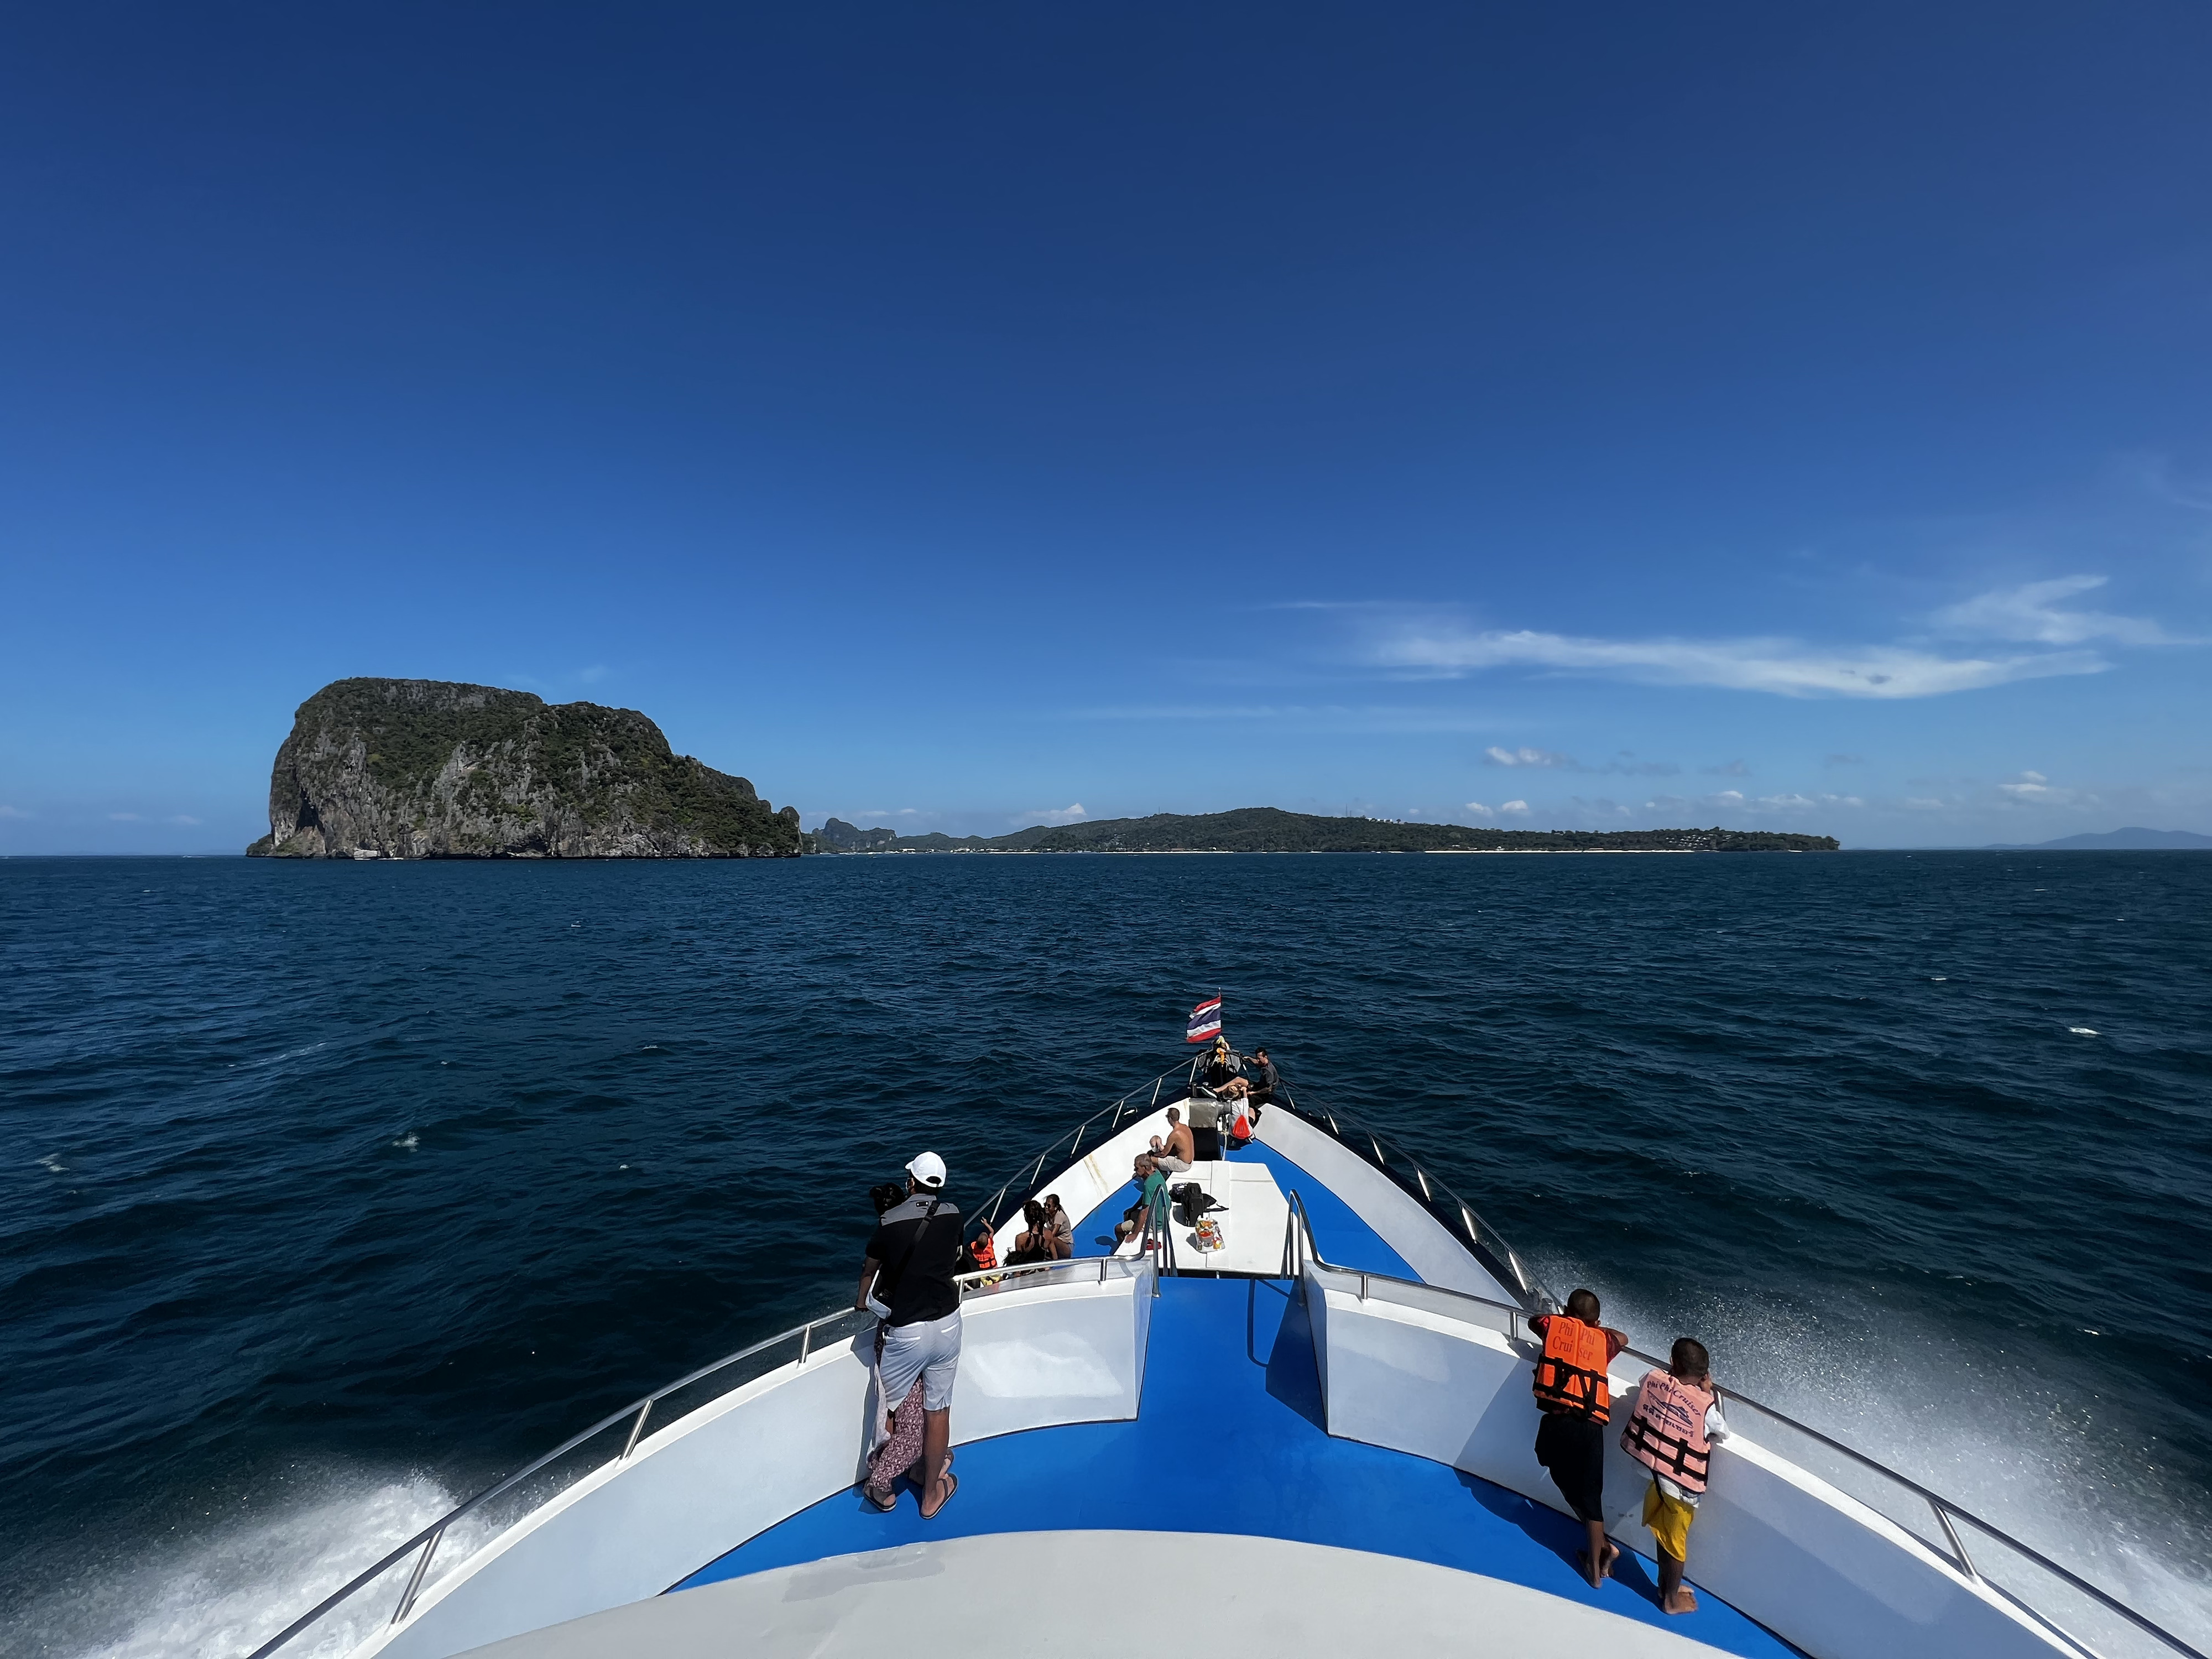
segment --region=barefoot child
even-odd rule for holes
[[[1697,1611],[1695,1594],[1684,1585],[1688,1533],[1707,1483],[1711,1447],[1728,1434],[1711,1376],[1709,1353],[1700,1342],[1685,1336],[1674,1342],[1668,1368],[1650,1371],[1641,1384],[1638,1402],[1621,1437],[1621,1448],[1652,1471],[1653,1480],[1645,1498],[1642,1518],[1658,1542],[1661,1604],[1666,1613],[1680,1614]]]
[[[1625,1334],[1598,1325],[1601,1310],[1598,1297],[1584,1287],[1571,1293],[1565,1313],[1532,1318],[1529,1325],[1545,1345],[1534,1370],[1533,1389],[1542,1415],[1535,1443],[1537,1462],[1547,1469],[1569,1508],[1587,1528],[1588,1547],[1577,1559],[1589,1583],[1595,1589],[1607,1574],[1620,1552],[1605,1538],[1602,1503],[1605,1426],[1608,1421],[1609,1392],[1607,1373],[1610,1361],[1627,1345]]]

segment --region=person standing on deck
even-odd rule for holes
[[[1602,1508],[1605,1426],[1609,1419],[1608,1364],[1628,1343],[1624,1333],[1598,1325],[1601,1305],[1594,1291],[1578,1287],[1569,1296],[1565,1313],[1533,1317],[1528,1323],[1545,1345],[1534,1372],[1533,1391],[1542,1414],[1534,1445],[1538,1462],[1548,1470],[1568,1508],[1586,1526],[1588,1543],[1577,1560],[1593,1589],[1601,1585],[1620,1551],[1606,1539]]]
[[[1668,1614],[1684,1614],[1697,1611],[1695,1593],[1684,1585],[1688,1533],[1708,1482],[1711,1447],[1729,1435],[1704,1344],[1685,1336],[1674,1343],[1668,1368],[1652,1370],[1644,1379],[1620,1443],[1624,1450],[1650,1469],[1653,1478],[1642,1510],[1644,1524],[1653,1532],[1658,1547],[1661,1606]]]
[[[957,1479],[951,1473],[950,1403],[962,1346],[959,1291],[954,1282],[963,1249],[960,1212],[943,1200],[946,1167],[937,1153],[925,1152],[909,1163],[907,1200],[883,1214],[866,1250],[854,1306],[865,1311],[872,1299],[889,1309],[878,1374],[886,1400],[903,1400],[917,1376],[922,1381],[924,1431],[920,1463],[921,1513],[932,1519],[957,1491]],[[866,1497],[880,1510],[895,1506],[896,1492],[866,1489]]]

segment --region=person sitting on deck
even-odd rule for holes
[[[1138,1154],[1133,1163],[1133,1177],[1140,1188],[1138,1201],[1128,1208],[1116,1230],[1117,1239],[1127,1240],[1144,1231],[1148,1213],[1153,1224],[1152,1231],[1156,1234],[1164,1227],[1166,1177],[1150,1152]]]
[[[1537,1462],[1547,1469],[1571,1511],[1586,1526],[1587,1550],[1577,1558],[1591,1587],[1599,1588],[1620,1552],[1606,1539],[1602,1508],[1605,1427],[1609,1417],[1608,1364],[1628,1344],[1625,1333],[1599,1325],[1600,1299],[1588,1288],[1577,1288],[1569,1296],[1565,1313],[1533,1317],[1528,1323],[1545,1345],[1534,1372],[1533,1391],[1542,1414],[1534,1447]]]
[[[974,1262],[974,1271],[990,1271],[999,1267],[994,1239],[988,1225],[984,1225],[968,1243],[969,1258]]]
[[[1259,1107],[1272,1101],[1280,1085],[1279,1073],[1269,1057],[1267,1048],[1260,1047],[1254,1051],[1254,1074],[1248,1081],[1245,1097],[1256,1120]]]
[[[1246,1079],[1236,1074],[1240,1069],[1240,1061],[1230,1048],[1225,1037],[1217,1037],[1204,1069],[1203,1082],[1206,1089],[1218,1099],[1237,1099],[1245,1095],[1249,1088]]]
[[[1054,1247],[1054,1239],[1043,1203],[1030,1200],[1023,1205],[1024,1228],[1017,1237],[1014,1249],[1008,1255],[1007,1265],[1011,1267],[1057,1260],[1058,1253]]]
[[[1056,1194],[1048,1194],[1042,1201],[1050,1245],[1056,1258],[1067,1259],[1073,1255],[1073,1222]]]
[[[1694,1613],[1698,1606],[1694,1592],[1683,1584],[1688,1532],[1707,1485],[1711,1449],[1729,1434],[1711,1377],[1708,1350],[1696,1339],[1682,1337],[1674,1342],[1668,1366],[1646,1374],[1621,1441],[1622,1449],[1652,1471],[1643,1508],[1643,1521],[1657,1542],[1661,1607],[1669,1615]]]
[[[1151,1146],[1155,1163],[1171,1174],[1188,1173],[1195,1159],[1194,1140],[1190,1127],[1181,1121],[1180,1109],[1170,1107],[1166,1113],[1169,1132],[1164,1140],[1156,1136],[1152,1138]]]

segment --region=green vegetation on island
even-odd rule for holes
[[[1832,836],[1714,828],[1608,831],[1491,830],[1450,824],[1300,814],[1267,806],[1199,815],[1164,814],[1054,827],[1037,825],[1000,837],[901,836],[888,829],[863,830],[833,817],[806,838],[806,851],[840,854],[969,852],[1000,853],[1168,852],[1310,853],[1589,852],[1831,852],[1840,847]]]
[[[459,683],[356,678],[331,684],[301,705],[271,772],[269,835],[248,849],[249,855],[313,858],[702,858],[796,856],[801,840],[796,809],[773,810],[749,782],[674,752],[656,724],[640,712],[579,702],[550,706],[535,694]]]

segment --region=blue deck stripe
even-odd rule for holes
[[[1305,1311],[1286,1282],[1249,1279],[1167,1279],[1154,1309],[1140,1416],[1133,1422],[1066,1425],[975,1443],[958,1449],[961,1491],[935,1521],[921,1522],[910,1488],[893,1515],[878,1515],[851,1490],[820,1502],[726,1554],[674,1587],[679,1589],[825,1558],[946,1537],[1045,1529],[1194,1530],[1252,1534],[1386,1553],[1504,1579],[1676,1632],[1748,1659],[1777,1659],[1795,1650],[1707,1592],[1699,1614],[1672,1620],[1659,1612],[1652,1565],[1626,1553],[1612,1584],[1593,1592],[1572,1566],[1582,1528],[1550,1510],[1443,1464],[1327,1436]]]

